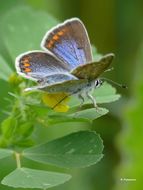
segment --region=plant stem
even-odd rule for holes
[[[16,160],[17,168],[21,168],[21,162],[20,157],[20,153],[15,152],[15,156]]]

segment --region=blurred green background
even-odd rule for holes
[[[11,55],[12,53],[8,51],[10,35],[6,30],[7,27],[3,28],[3,17],[13,9],[17,9],[21,6],[31,7],[38,17],[40,11],[46,12],[55,18],[55,24],[71,17],[79,17],[84,23],[90,36],[91,43],[95,45],[100,53],[105,54],[111,52],[115,53],[116,57],[113,64],[114,70],[106,75],[116,82],[127,84],[128,88],[127,90],[117,88],[118,91],[122,96],[120,100],[107,106],[111,112],[106,116],[104,116],[97,120],[93,124],[93,129],[99,133],[104,141],[104,157],[97,165],[84,169],[65,170],[74,176],[71,181],[52,190],[116,190],[135,190],[142,189],[143,169],[142,163],[143,157],[142,145],[143,131],[143,53],[143,0],[119,0],[110,0],[106,1],[100,0],[43,0],[25,0],[21,1],[17,0],[6,0],[4,1],[0,1],[0,32],[5,32],[8,38],[4,39],[0,34],[1,43],[0,44],[0,55],[9,63],[12,68],[14,68],[14,59]],[[51,139],[65,132],[76,130],[76,125],[75,123],[70,126],[61,125],[48,129],[43,129],[42,132],[37,129],[37,138],[40,143],[42,138]],[[3,110],[9,105],[4,98],[10,90],[10,88],[7,83],[0,79],[0,121],[4,116]],[[15,167],[15,162],[8,159],[0,161],[0,179],[7,174]],[[13,40],[12,52],[17,52],[15,44],[23,45],[26,51],[26,44],[23,44],[23,36],[17,36],[19,41],[17,42]],[[23,163],[30,166],[28,167],[38,168],[38,164],[24,160]],[[50,170],[64,171],[64,170],[49,166],[46,168]],[[36,36],[36,32],[31,25],[31,34]],[[0,189],[4,190],[13,189],[1,185]],[[0,69],[2,66],[2,60],[0,60]],[[43,12],[44,22],[46,18]],[[39,167],[45,169],[45,165]],[[11,18],[12,23],[15,18]],[[24,21],[19,20],[19,23]],[[5,45],[5,39],[7,43]]]

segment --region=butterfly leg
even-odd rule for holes
[[[88,98],[92,101],[95,108],[98,108],[98,106],[97,106],[95,98],[90,94],[89,93],[88,91],[86,94]]]
[[[81,108],[84,102],[84,97],[80,94],[78,94],[78,98],[82,101],[81,102],[79,106]]]

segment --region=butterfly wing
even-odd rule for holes
[[[83,65],[80,66],[76,68],[72,71],[71,70],[71,74],[75,76],[79,79],[82,79],[95,80],[109,67],[114,57],[114,54],[110,53],[111,54],[108,54],[102,57],[99,61],[93,62]]]
[[[26,78],[29,78],[36,81],[41,81],[47,82],[45,80],[49,81],[49,83],[51,83],[63,81],[68,80],[74,79],[77,77],[72,76],[69,72],[66,64],[63,63],[63,64],[55,57],[49,53],[44,52],[40,51],[32,51],[22,54],[16,58],[16,67],[18,74],[19,74]]]
[[[26,91],[40,90],[45,91],[52,94],[60,93],[75,94],[77,93],[87,86],[88,82],[88,80],[84,79],[80,79],[82,80],[73,80],[65,81],[61,83],[49,85],[41,85],[30,88],[27,88]]]
[[[67,64],[70,70],[75,68],[78,66],[92,61],[92,56],[90,43],[86,29],[83,24],[79,19],[75,18],[66,21],[62,24],[60,24],[56,27],[55,27],[47,33],[46,34],[42,41],[41,46],[44,50],[48,50],[58,57],[61,61]]]

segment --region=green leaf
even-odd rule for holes
[[[10,75],[13,73],[12,70],[1,55],[0,56],[0,79],[2,79],[6,81],[8,81]]]
[[[95,132],[87,131],[81,131],[79,132],[73,133],[55,140],[36,146],[32,148],[27,149],[23,152],[23,156],[38,162],[55,165],[62,167],[70,168],[71,167],[85,167],[96,163],[101,159],[103,155],[102,152],[103,148],[103,144],[102,140],[99,135],[98,136]]]
[[[28,121],[24,123],[19,126],[19,131],[20,135],[21,135],[26,138],[27,137],[31,135],[34,129],[34,124],[31,122]]]
[[[17,146],[24,148],[30,147],[35,145],[35,144],[34,140],[30,139],[24,139],[14,142]]]
[[[15,131],[17,125],[17,121],[13,116],[12,118],[11,116],[7,118],[2,122],[1,127],[3,136],[8,139],[9,138],[11,138]]]
[[[92,122],[93,120],[98,118],[108,113],[108,110],[104,108],[88,108],[81,110],[78,109],[78,107],[73,107],[66,115],[64,114],[57,114],[55,113],[49,114],[49,118],[47,120],[48,124],[53,124],[69,122]]]
[[[45,171],[32,169],[26,168],[18,168],[12,172],[3,179],[1,183],[4,185],[10,186],[16,188],[36,188],[45,189],[59,185],[64,183],[70,179],[71,177],[70,175],[66,174]]]
[[[6,48],[13,61],[15,60],[16,56],[17,56],[21,53],[32,50],[36,49],[40,49],[40,44],[43,37],[48,30],[53,26],[57,24],[57,23],[56,19],[55,19],[45,12],[34,10],[32,8],[24,6],[18,6],[12,9],[11,9],[7,12],[6,13],[1,20],[0,27],[1,34]]]
[[[0,147],[0,159],[2,159],[6,157],[10,156],[14,153],[13,152],[12,150],[5,149],[1,149]]]
[[[120,97],[120,95],[118,94],[116,94],[116,89],[109,84],[105,82],[104,82],[102,86],[96,89],[95,90],[93,94],[94,97],[96,98],[97,104],[100,103],[107,103],[115,101],[119,99]]]
[[[108,110],[104,108],[101,108],[97,107],[99,108],[94,108],[82,110],[74,113],[69,115],[71,116],[70,117],[74,118],[72,119],[76,118],[74,119],[78,118],[81,118],[86,119],[90,121],[91,121],[100,117],[108,113]]]
[[[66,116],[60,115],[62,116],[58,115],[54,115],[54,113],[52,116],[51,114],[47,120],[47,124],[49,125],[53,125],[61,123],[72,122],[92,122],[88,120],[89,119],[81,118],[76,118],[65,115]]]

